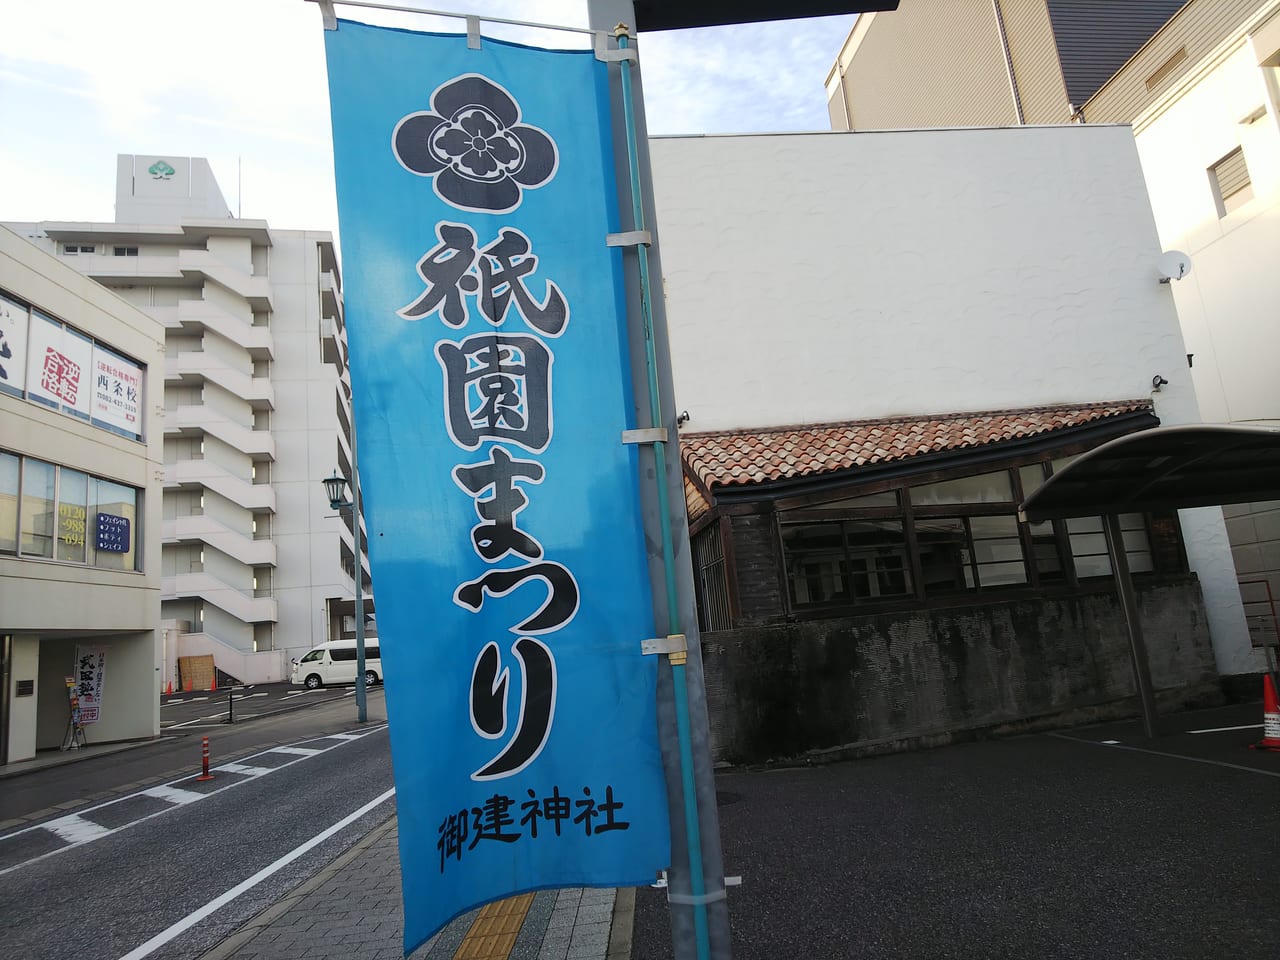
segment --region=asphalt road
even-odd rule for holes
[[[34,827],[0,832],[0,955],[28,960],[118,960],[389,791],[392,785],[389,745],[380,707],[370,698],[371,724],[358,726],[350,701],[277,717],[269,724],[248,724],[233,734],[258,743],[238,757],[239,774],[214,766],[215,779],[203,784],[188,778],[116,793],[105,801],[53,810]],[[389,798],[150,954],[162,960],[197,957],[395,812]],[[67,776],[95,785],[117,765],[128,764],[134,773],[152,771],[168,762],[162,743],[3,781],[6,804],[14,787],[28,787],[57,773],[59,781],[44,787],[65,789]]]
[[[131,791],[143,782],[173,779],[201,769],[201,737],[209,736],[212,763],[226,762],[251,751],[308,737],[341,731],[355,726],[356,709],[351,687],[326,689],[299,699],[251,709],[238,701],[232,706],[237,721],[230,725],[217,720],[192,725],[184,722],[194,717],[215,715],[207,700],[161,707],[162,725],[166,718],[177,718],[184,726],[162,729],[162,739],[119,752],[85,758],[64,765],[0,780],[0,823],[33,816],[54,815],[59,807],[79,801],[107,799],[122,790]],[[371,720],[385,721],[385,702],[382,686],[368,691],[368,715]],[[227,704],[223,700],[220,715],[225,718]],[[260,698],[247,703],[271,703]]]
[[[1280,755],[1245,749],[1260,736],[1260,706],[1183,714],[1170,725],[1215,733],[1179,733],[1146,742],[1134,723],[1065,731],[1065,736],[1036,735],[814,767],[726,773],[717,778],[726,872],[744,878],[728,895],[734,960],[789,958],[1107,958],[1275,960],[1280,954],[1280,906],[1275,878],[1280,864]],[[664,892],[646,887],[637,893],[633,960],[665,960],[673,955]]]

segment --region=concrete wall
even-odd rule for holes
[[[1199,410],[1169,285],[1158,283],[1159,242],[1131,131],[1126,127],[1076,126],[653,139],[651,145],[677,408],[689,410],[688,431],[716,431],[894,416],[989,410],[1150,396],[1164,425],[1199,421]],[[1219,667],[1225,673],[1255,669],[1220,510],[1183,522],[1189,562],[1201,578]],[[1170,382],[1153,395],[1155,374]]]
[[[7,762],[15,762],[35,757],[36,749],[40,696],[39,683],[35,685],[33,695],[17,697],[17,685],[19,680],[39,681],[39,639],[31,636],[20,636],[13,639],[11,650],[11,668],[9,696],[10,707],[9,720],[9,738],[6,752]]]
[[[901,741],[942,739],[962,732],[1023,727],[1094,716],[1132,715],[1134,686],[1122,611],[1112,593],[1097,592],[1066,599],[989,604],[928,611],[744,628],[703,634],[703,656],[715,759],[738,763],[755,762],[844,747],[876,750]],[[1200,593],[1193,579],[1140,587],[1139,601],[1155,687],[1186,703],[1217,695],[1212,651]]]

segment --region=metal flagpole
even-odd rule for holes
[[[641,485],[646,541],[661,544],[661,551],[650,551],[650,567],[654,583],[663,583],[665,597],[655,596],[655,617],[660,633],[686,635],[687,654],[670,655],[671,672],[659,672],[659,719],[672,818],[672,862],[667,883],[676,960],[726,960],[730,957],[728,920],[710,744],[683,491],[683,478],[678,456],[667,457],[665,441],[640,447],[642,475],[655,477],[657,483]],[[650,294],[649,274],[662,276],[655,238],[634,248],[639,271],[628,273],[628,312],[642,321],[629,327],[635,383],[648,385],[647,403],[637,391],[638,414],[673,440],[676,436],[675,408],[663,300]],[[626,168],[618,160],[620,193],[630,183],[629,197],[619,197],[622,205],[632,210],[634,231],[652,230],[655,222],[641,82],[629,59],[621,60],[621,91],[615,90],[614,106],[624,114],[625,129],[615,129],[615,157],[627,156]],[[630,31],[622,24],[635,24],[633,0],[588,0],[591,29],[618,33],[620,48],[628,48]]]
[[[687,691],[687,650],[670,653],[684,811],[697,956],[702,960],[710,956],[697,799],[694,780]],[[669,635],[680,635],[681,626],[676,579],[673,538],[669,519],[670,503],[666,483],[666,440],[653,443]],[[661,391],[659,387],[651,311],[652,291],[649,272],[647,247],[642,243],[637,246],[640,283],[640,294],[651,425],[661,424]],[[621,62],[622,91],[633,221],[633,230],[645,231],[642,188],[639,176],[630,60]],[[621,24],[617,31],[619,48],[627,50],[629,37]]]

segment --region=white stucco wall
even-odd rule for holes
[[[1188,276],[1171,284],[1188,352],[1194,354],[1193,379],[1205,421],[1280,425],[1280,379],[1275,374],[1275,358],[1280,355],[1280,325],[1276,321],[1276,305],[1280,300],[1280,69],[1280,5],[1272,4],[1189,71],[1134,123],[1135,136],[1162,246],[1189,254],[1192,268]],[[1242,588],[1257,639],[1275,637],[1263,580],[1280,596],[1280,502],[1226,507],[1236,577],[1249,584]],[[1237,147],[1242,150],[1251,181],[1252,198],[1221,215],[1209,170]]]
[[[1280,422],[1280,379],[1274,375],[1275,358],[1280,355],[1280,325],[1276,321],[1276,304],[1280,299],[1280,130],[1275,101],[1251,46],[1244,42],[1182,94],[1135,124],[1137,143],[1162,245],[1190,254],[1193,269],[1188,277],[1171,285],[1189,351],[1194,353],[1193,375],[1205,420],[1217,422]],[[1236,147],[1242,147],[1252,183],[1253,198],[1220,218],[1211,186],[1209,168]],[[1240,122],[1262,108],[1266,112],[1247,123]]]
[[[688,431],[715,431],[903,415],[988,410],[1151,396],[1164,425],[1199,421],[1197,402],[1169,285],[1158,283],[1159,243],[1130,128],[1095,125],[931,131],[669,138],[651,140],[658,221],[677,408],[689,410]],[[1220,511],[1208,510],[1184,517],[1188,556],[1202,583],[1220,670],[1247,669],[1247,635]],[[1153,395],[1156,374],[1169,383]]]

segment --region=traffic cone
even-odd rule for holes
[[[167,684],[165,692],[166,695],[173,695],[173,684],[171,680]]]
[[[217,689],[216,671],[215,670],[209,691],[216,691]]]
[[[184,692],[193,692],[193,680],[189,678],[184,681]]]
[[[1276,687],[1271,673],[1264,673],[1264,701],[1263,705],[1264,719],[1264,737],[1258,742],[1250,746],[1254,749],[1276,751],[1280,752],[1280,699],[1277,695]]]

